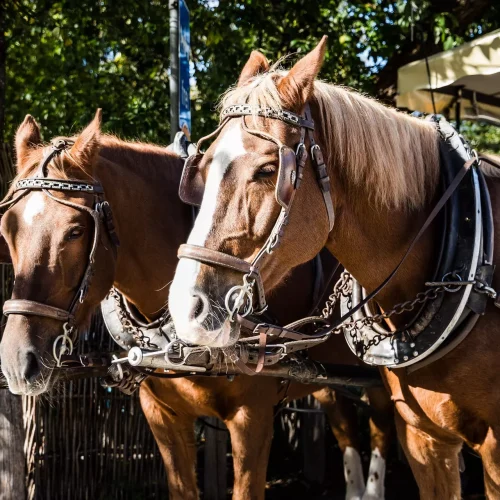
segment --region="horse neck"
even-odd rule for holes
[[[148,318],[153,319],[160,314],[167,301],[169,284],[173,277],[177,261],[177,250],[180,244],[186,240],[192,224],[191,209],[180,201],[178,195],[178,188],[182,167],[182,160],[158,147],[131,145],[119,142],[105,144],[101,150],[96,176],[102,183],[108,200],[112,207],[114,221],[120,241],[116,266],[114,286]]]

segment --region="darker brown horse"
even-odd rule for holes
[[[170,309],[179,337],[196,344],[223,345],[237,340],[233,309],[226,304],[232,299],[241,313],[244,295],[232,296],[230,290],[249,292],[248,281],[242,289],[242,268],[252,285],[257,283],[259,272],[266,290],[273,290],[294,267],[310,259],[325,245],[367,291],[375,290],[394,269],[437,202],[440,171],[439,148],[440,138],[436,124],[400,113],[354,92],[316,80],[326,49],[326,38],[287,73],[270,67],[264,55],[254,51],[240,75],[238,86],[224,94],[220,133],[202,157],[189,164],[197,169],[191,185],[206,186],[198,220],[188,240],[190,253],[180,248],[181,259],[171,288]],[[487,498],[500,498],[500,397],[496,388],[500,350],[500,311],[491,305],[464,341],[439,360],[410,373],[406,368],[384,370],[384,376],[396,405],[399,436],[418,483],[422,500],[460,498],[459,453],[464,442],[482,456]],[[441,242],[441,227],[436,220],[418,241],[401,269],[376,298],[382,310],[391,310],[395,304],[414,298],[432,276]],[[297,151],[297,164],[305,166],[289,214],[286,210],[296,186],[295,168],[291,173],[288,157],[304,139],[309,158]],[[497,178],[487,177],[495,220],[500,215],[500,184]],[[408,317],[392,316],[392,327],[403,330]],[[218,305],[217,321],[206,322],[213,304]],[[461,163],[460,174],[471,171],[470,163]],[[229,269],[228,262],[219,252],[232,256],[233,269]],[[498,273],[492,284],[497,290],[500,285]],[[308,108],[316,125],[313,134]],[[312,139],[324,154],[319,158]],[[498,232],[494,240],[497,250],[500,242]],[[497,251],[492,264],[500,263]]]
[[[76,309],[75,325],[82,330],[90,316],[114,284],[147,319],[153,320],[163,312],[168,291],[167,284],[174,274],[177,247],[186,239],[192,224],[191,209],[180,201],[177,194],[183,162],[176,156],[157,146],[125,142],[100,133],[100,113],[78,137],[64,141],[69,147],[47,163],[51,148],[42,146],[38,124],[28,115],[16,135],[18,174],[11,190],[15,198],[21,191],[13,192],[18,181],[33,177],[46,162],[46,175],[60,181],[75,180],[87,186],[99,182],[104,189],[104,199],[112,206],[114,225],[121,244],[117,249],[102,219],[93,266],[93,274],[85,298]],[[80,206],[92,208],[94,193],[62,191],[53,184],[54,192],[47,186],[48,194],[39,190],[28,191],[2,217],[2,247],[4,259],[11,255],[15,273],[13,297],[21,307],[17,314],[10,313],[0,347],[2,369],[13,393],[39,394],[50,389],[56,378],[52,353],[54,340],[61,334],[62,323],[55,318],[37,315],[54,309],[23,309],[41,304],[64,312],[69,309],[82,280],[94,240],[94,220]],[[198,499],[194,422],[198,416],[217,416],[226,423],[231,435],[235,476],[233,499],[264,498],[266,468],[273,427],[273,408],[285,394],[285,386],[275,379],[253,378],[241,375],[231,381],[224,377],[164,379],[149,378],[141,386],[141,404],[158,444],[167,469],[171,499]],[[347,499],[360,499],[366,488],[359,455],[355,412],[351,404],[328,389],[291,383],[288,393],[290,399],[314,392],[316,397],[324,406],[345,457],[348,474]],[[371,467],[371,477],[380,476],[378,483],[372,480],[364,498],[382,498],[384,462],[380,455],[384,456],[387,448],[387,423],[380,419],[372,421],[374,456]],[[308,297],[286,292],[276,305],[283,320],[290,320],[297,314],[305,314],[310,306]],[[292,279],[308,290],[314,277],[307,265]],[[374,400],[386,411],[387,402],[383,397]],[[78,204],[74,206],[62,205],[60,200]]]

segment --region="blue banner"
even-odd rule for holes
[[[179,0],[179,90],[179,126],[186,134],[189,137],[191,133],[191,119],[190,96],[190,14],[186,4],[185,0]]]

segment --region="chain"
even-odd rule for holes
[[[322,315],[325,319],[331,318],[333,314],[338,301],[342,297],[348,298],[348,306],[349,310],[352,306],[351,297],[351,291],[352,277],[349,272],[343,271],[339,279],[335,284],[332,294],[330,295],[325,303],[325,307],[323,308]]]
[[[121,301],[121,297],[114,287],[109,292],[114,299],[117,306],[118,315],[122,326],[125,332],[131,335],[138,343],[142,347],[146,347],[150,349],[159,349],[159,346],[151,342],[150,338],[142,332],[140,328],[133,324],[122,306]]]
[[[423,304],[430,300],[434,300],[442,293],[446,292],[446,286],[442,285],[432,287],[423,292],[419,292],[414,299],[397,304],[390,310],[370,316],[365,316],[361,318],[347,320],[332,331],[333,334],[340,334],[347,331],[353,340],[359,355],[364,356],[369,349],[373,346],[388,338],[393,338],[399,332],[382,333],[378,333],[366,343],[358,339],[358,333],[364,327],[371,328],[375,322],[379,324],[395,315],[413,311],[415,307]],[[347,307],[350,311],[352,307],[352,296],[351,292],[352,280],[352,276],[345,270],[334,286],[333,292],[329,297],[325,304],[323,311],[323,318],[330,319],[341,296],[348,299]]]

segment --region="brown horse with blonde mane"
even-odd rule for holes
[[[253,51],[236,85],[223,96],[219,134],[204,154],[185,166],[197,169],[190,187],[205,185],[199,216],[186,245],[179,250],[180,260],[170,292],[169,307],[179,337],[194,344],[225,346],[239,339],[235,313],[244,315],[255,300],[259,278],[267,291],[275,289],[294,267],[312,258],[325,245],[368,293],[385,283],[376,299],[381,311],[391,310],[394,305],[414,298],[432,278],[440,247],[442,228],[432,211],[439,197],[440,161],[440,137],[435,123],[412,117],[355,92],[316,80],[326,51],[326,37],[287,73],[269,65],[263,54]],[[471,332],[440,359],[411,372],[405,368],[383,369],[383,376],[395,402],[398,436],[417,480],[422,500],[460,498],[459,454],[464,442],[482,457],[487,498],[500,498],[500,447],[498,443],[500,400],[495,391],[500,353],[499,330],[500,311],[490,304]],[[500,213],[500,184],[493,174],[486,177],[495,219]],[[388,282],[384,280],[397,266],[419,229],[427,226],[397,273]],[[408,323],[408,313],[385,320],[385,328],[402,331]],[[297,169],[290,172],[288,154],[305,140],[308,159],[297,149]],[[456,274],[454,287],[473,286],[474,275],[464,278]],[[293,198],[293,205],[284,224],[280,216]],[[458,174],[442,201],[459,183]],[[472,159],[459,171],[471,172]],[[319,159],[312,139],[324,154]],[[498,289],[500,282],[495,275],[492,287]],[[249,281],[241,286],[243,269]],[[492,263],[499,265],[498,253]]]
[[[186,239],[192,224],[191,208],[180,201],[177,194],[183,163],[179,157],[158,146],[125,142],[100,132],[101,115],[99,111],[93,122],[77,137],[54,142],[69,146],[51,158],[52,147],[42,145],[38,124],[28,115],[16,134],[17,174],[7,199],[12,195],[17,201],[5,211],[1,223],[1,252],[4,263],[11,259],[16,274],[12,300],[7,306],[9,315],[0,346],[2,371],[13,393],[35,395],[49,390],[58,378],[53,355],[55,340],[63,331],[57,314],[65,315],[78,295],[73,321],[77,330],[84,329],[91,315],[114,285],[150,322],[160,316],[164,309],[168,291],[167,283],[172,279],[177,261],[176,249]],[[372,425],[372,445],[375,456],[370,469],[371,484],[366,490],[358,448],[356,414],[350,402],[329,389],[291,383],[289,389],[277,379],[253,378],[242,375],[231,381],[224,377],[191,377],[171,379],[148,378],[140,387],[141,404],[157,442],[167,470],[170,499],[198,499],[194,423],[198,416],[213,416],[224,420],[230,432],[234,465],[233,499],[263,499],[268,457],[273,429],[273,407],[286,395],[290,399],[312,393],[323,405],[345,457],[348,499],[383,499],[384,456],[387,450],[387,423],[375,415]],[[305,314],[311,305],[308,297],[288,292],[276,301],[276,312],[285,321],[297,314]],[[111,232],[108,220],[97,218],[100,230],[96,239],[92,212],[96,185],[102,186],[104,193],[97,192],[99,204],[106,200],[112,208],[114,227]],[[307,289],[314,279],[310,266],[305,266],[292,281]],[[30,180],[47,191],[17,189],[19,182]],[[92,260],[92,279],[85,282],[87,289],[82,289],[88,260]],[[375,399],[380,411],[391,411],[384,397]],[[114,231],[119,236],[119,247],[111,236]],[[37,178],[41,166],[47,171]],[[287,312],[284,303],[292,308]]]

